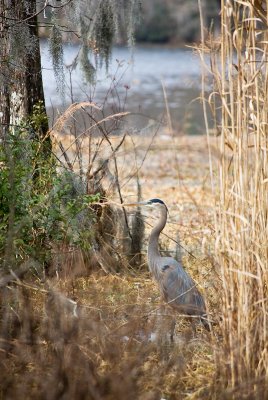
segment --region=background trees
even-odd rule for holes
[[[0,101],[1,107],[0,120],[2,136],[8,131],[9,126],[14,127],[20,123],[20,121],[33,113],[34,107],[40,100],[44,105],[44,96],[42,82],[40,52],[38,38],[38,31],[36,7],[36,1],[32,0],[13,2],[5,0],[1,0],[0,5],[0,42],[1,48],[0,61],[1,65],[0,76]],[[48,131],[48,122],[44,120],[38,132],[43,136]]]
[[[138,42],[169,43],[178,44],[198,42],[200,39],[200,22],[199,17],[198,2],[194,0],[168,0],[164,1],[158,0],[144,0],[142,3],[142,8],[143,10],[140,23],[137,28],[136,33],[136,38]],[[207,0],[203,0],[202,3],[206,26],[209,27],[213,19],[217,27],[219,27],[220,19],[219,21],[220,1]]]
[[[139,2],[135,0],[124,0],[123,8],[120,0],[105,0],[100,2],[93,0],[89,2],[84,0],[62,2],[54,0],[50,2],[38,2],[34,0],[23,0],[17,3],[6,0],[1,0],[0,5],[1,58],[0,97],[1,105],[0,123],[2,127],[2,134],[5,134],[9,126],[16,126],[24,119],[32,115],[35,105],[39,102],[44,103],[44,97],[42,81],[39,40],[38,21],[39,15],[43,14],[43,24],[48,14],[50,20],[46,25],[49,31],[51,55],[53,59],[54,71],[57,78],[58,90],[64,92],[62,39],[64,33],[70,39],[76,38],[82,45],[74,63],[80,62],[87,80],[90,81],[93,77],[95,68],[89,57],[89,51],[93,53],[95,61],[108,63],[112,44],[120,22],[119,15],[124,12],[127,25],[127,35],[129,43],[133,41],[135,21],[133,17],[137,12]],[[48,129],[48,124],[44,121],[39,132],[43,137]],[[65,21],[69,25],[64,25]]]

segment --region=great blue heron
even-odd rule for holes
[[[160,255],[158,243],[160,234],[166,225],[168,209],[165,203],[161,200],[156,198],[146,201],[124,204],[124,206],[148,206],[158,210],[160,214],[160,218],[153,228],[150,235],[147,252],[149,268],[155,280],[158,282],[162,297],[170,306],[181,314],[187,315],[201,320],[205,328],[209,331],[209,325],[207,321],[205,302],[202,296],[198,290],[194,282],[178,261],[171,257],[163,257]]]

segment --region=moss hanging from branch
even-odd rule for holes
[[[81,48],[79,54],[79,58],[81,68],[84,74],[85,79],[91,84],[94,80],[95,72],[98,66],[104,63],[108,69],[113,43],[114,45],[122,29],[125,33],[125,38],[129,45],[133,47],[134,41],[134,36],[135,28],[139,18],[139,13],[141,6],[141,2],[137,0],[101,0],[103,1],[92,0],[89,2],[85,0],[81,0],[76,2],[72,2],[64,8],[66,19],[70,23],[69,28],[76,32],[81,41]]]
[[[99,8],[93,34],[94,36],[94,40],[96,44],[97,51],[100,58],[101,64],[104,59],[107,69],[108,67],[110,54],[111,54],[112,47],[115,31],[115,25],[112,7],[109,0],[105,0],[100,3]]]
[[[62,36],[61,32],[59,28],[55,23],[51,29],[51,31],[49,43],[49,49],[52,59],[54,72],[56,80],[57,85],[57,89],[63,98],[64,98],[65,81],[64,80],[64,70],[63,51]]]

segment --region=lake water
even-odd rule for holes
[[[201,68],[198,56],[189,49],[154,47],[136,47],[132,53],[128,48],[114,47],[108,72],[105,67],[100,68],[97,73],[96,85],[92,87],[86,84],[81,70],[78,66],[72,73],[70,82],[70,73],[65,69],[66,89],[65,106],[57,88],[47,43],[43,41],[41,45],[42,66],[46,104],[50,114],[58,109],[62,109],[73,101],[81,101],[92,100],[101,106],[109,93],[107,103],[114,111],[129,111],[133,114],[128,121],[130,128],[134,130],[142,130],[154,125],[159,121],[165,121],[167,116],[166,107],[167,103],[174,131],[193,134],[204,133],[202,107],[198,99],[201,89]],[[77,54],[79,48],[73,45],[64,45],[64,62],[69,66]],[[114,85],[117,90],[108,91]],[[165,100],[163,86],[165,89],[167,102]]]

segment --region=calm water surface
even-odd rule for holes
[[[114,48],[108,72],[104,66],[97,71],[97,81],[95,86],[91,87],[86,84],[79,66],[72,72],[71,81],[69,71],[65,69],[66,86],[65,107],[57,88],[47,43],[43,40],[41,49],[44,85],[47,109],[63,109],[73,101],[83,101],[91,99],[101,105],[109,92],[108,103],[117,105],[115,110],[124,108],[134,114],[129,120],[129,125],[140,130],[152,125],[166,116],[166,105],[163,90],[164,86],[173,126],[176,130],[194,134],[204,132],[201,104],[199,100],[201,85],[201,68],[198,56],[188,49],[179,49],[156,47],[136,47],[132,55],[128,48]],[[78,52],[78,47],[73,45],[65,45],[64,50],[64,62],[69,66]],[[115,84],[117,92],[110,93],[108,89]]]

